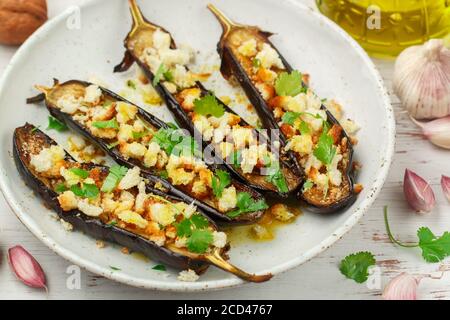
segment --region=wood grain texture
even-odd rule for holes
[[[381,289],[371,289],[346,279],[339,273],[338,266],[339,261],[348,254],[361,250],[373,252],[376,256],[381,273],[381,288],[394,276],[402,272],[433,274],[440,266],[436,264],[426,264],[421,258],[419,250],[395,247],[389,241],[386,235],[382,213],[383,205],[389,205],[392,227],[396,235],[404,241],[414,241],[418,226],[428,226],[438,234],[446,230],[450,230],[450,215],[448,202],[441,193],[439,183],[441,174],[450,175],[449,152],[434,147],[422,138],[418,129],[411,123],[395,95],[391,92],[392,101],[395,108],[397,125],[397,141],[395,158],[387,181],[379,197],[373,206],[355,227],[332,247],[309,262],[295,269],[278,276],[268,283],[215,292],[192,294],[180,294],[141,290],[116,283],[82,270],[81,290],[69,290],[66,285],[67,277],[66,270],[70,263],[56,255],[40,242],[22,225],[9,208],[3,198],[0,202],[0,299],[7,299],[162,299],[265,299],[380,299]],[[50,294],[25,287],[10,272],[6,259],[6,249],[19,243],[28,249],[38,260],[47,271]],[[410,168],[430,181],[437,197],[437,207],[430,216],[417,216],[409,210],[403,198],[402,181],[405,168]],[[446,275],[440,280],[425,279],[420,288],[419,299],[450,299],[450,275]],[[391,81],[393,69],[393,61],[374,60],[384,78],[387,88],[391,91]],[[49,15],[52,17],[70,5],[81,2],[74,0],[49,0]],[[4,70],[14,51],[11,47],[0,47],[0,73]],[[313,5],[313,0],[302,0],[309,5]]]

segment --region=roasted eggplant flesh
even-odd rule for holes
[[[351,174],[353,149],[349,138],[338,121],[323,105],[321,100],[305,83],[306,78],[300,72],[293,70],[269,40],[270,33],[262,31],[257,27],[237,24],[231,21],[212,5],[208,6],[219,20],[223,28],[223,32],[218,48],[222,61],[221,71],[226,78],[234,77],[238,81],[257,110],[266,128],[279,130],[284,153],[294,155],[293,160],[306,177],[299,196],[313,208],[323,212],[336,211],[352,203],[355,199]]]
[[[264,281],[270,279],[270,275],[257,276],[248,274],[229,264],[223,257],[228,247],[225,233],[217,231],[216,225],[194,206],[174,197],[168,196],[146,186],[146,179],[140,175],[140,169],[136,167],[131,169],[117,165],[110,168],[91,164],[84,164],[76,162],[59,146],[47,136],[32,125],[26,125],[15,130],[14,138],[14,155],[18,169],[29,186],[42,196],[44,200],[61,218],[75,227],[98,239],[111,240],[132,250],[138,251],[178,269],[191,269],[202,273],[210,263],[250,281]]]
[[[149,22],[145,19],[137,6],[132,2],[131,9],[133,20],[133,27],[125,41],[125,46],[127,50],[127,57],[133,57],[165,100],[169,108],[181,126],[189,130],[191,134],[202,138],[204,147],[212,147],[217,161],[226,165],[229,170],[251,187],[262,191],[284,196],[298,189],[302,178],[295,174],[288,165],[278,159],[278,155],[270,150],[274,149],[258,137],[257,131],[247,123],[227,106],[204,88],[198,81],[203,79],[208,75],[192,73],[187,66],[193,59],[193,53],[188,49],[176,47],[175,42],[170,34],[160,27]]]
[[[63,121],[100,146],[120,164],[130,167],[139,166],[155,184],[159,184],[170,193],[182,197],[187,201],[193,202],[220,222],[235,224],[253,223],[261,217],[266,205],[261,195],[247,186],[229,177],[228,173],[218,171],[206,165],[199,154],[194,140],[173,126],[169,126],[138,107],[108,90],[86,82],[73,80],[63,83],[57,83],[51,88],[37,87],[43,92],[47,107],[52,115]],[[248,209],[240,206],[239,198],[244,195],[259,205]]]

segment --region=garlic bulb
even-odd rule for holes
[[[395,92],[412,117],[419,119],[431,119],[443,117],[450,115],[450,50],[444,46],[444,41],[440,39],[433,39],[420,46],[413,46],[403,51],[396,61],[393,82]]]

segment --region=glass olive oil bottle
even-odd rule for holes
[[[392,57],[396,56],[408,46],[420,44],[432,38],[441,38],[450,33],[450,0],[315,0],[321,12],[337,23],[351,35],[373,56]]]

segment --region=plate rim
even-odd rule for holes
[[[368,195],[340,227],[334,230],[332,234],[300,256],[269,270],[262,270],[261,273],[270,272],[275,275],[282,273],[299,266],[310,260],[330,247],[352,229],[373,204],[381,191],[389,172],[393,159],[395,147],[396,126],[394,113],[390,98],[378,69],[368,55],[357,42],[334,22],[301,2],[292,0],[282,0],[295,7],[296,10],[306,11],[342,37],[363,60],[369,70],[371,75],[378,84],[378,89],[381,94],[387,118],[388,142],[384,156],[384,163],[380,167]],[[14,192],[7,186],[6,179],[7,175],[3,166],[0,166],[0,188],[7,203],[17,217],[27,228],[33,234],[51,250],[65,259],[89,271],[114,281],[140,288],[156,290],[179,292],[190,292],[218,290],[239,286],[248,283],[238,278],[232,278],[199,282],[168,282],[151,279],[145,280],[131,276],[122,271],[114,272],[82,257],[65,248],[43,232],[34,221],[25,211],[14,198]],[[27,40],[17,51],[8,64],[0,81],[0,96],[4,92],[6,83],[12,72],[17,61],[29,52],[29,48],[49,34],[57,24],[70,16],[75,8],[85,9],[102,0],[89,0],[78,6],[71,6],[48,21]]]

